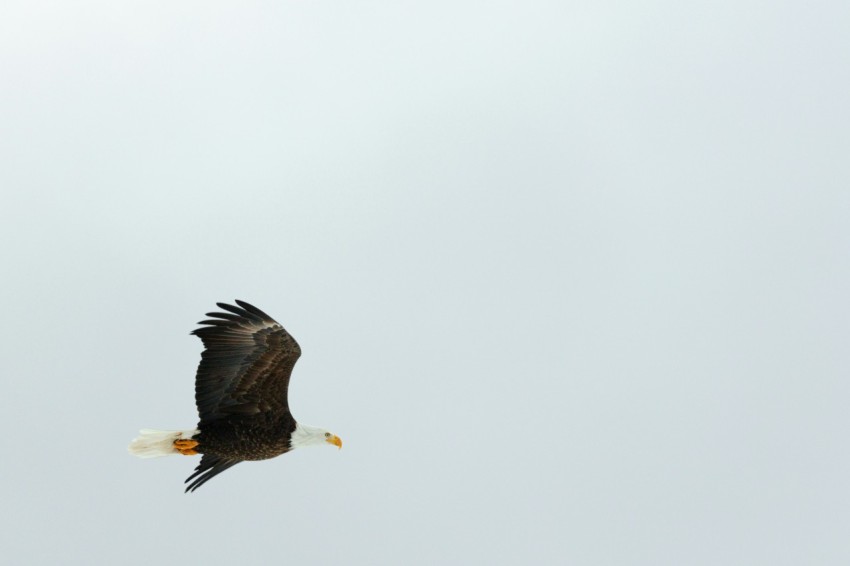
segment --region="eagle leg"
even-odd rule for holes
[[[198,446],[199,442],[189,439],[180,439],[174,441],[173,445],[176,450],[182,454],[187,456],[194,455],[200,453],[193,449]]]

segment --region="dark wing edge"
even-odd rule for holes
[[[190,333],[202,339],[205,347],[196,377],[196,402],[201,422],[215,420],[229,414],[255,414],[276,407],[288,412],[287,392],[291,371],[301,353],[299,345],[283,327],[263,311],[244,301],[236,300],[237,306],[217,302],[218,307],[227,312],[211,312],[206,314],[212,319],[200,321],[201,326]]]
[[[229,459],[211,455],[205,454],[196,468],[193,474],[188,477],[183,483],[189,483],[185,490],[185,493],[193,492],[215,476],[223,472],[242,461],[237,459]]]

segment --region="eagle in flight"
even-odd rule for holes
[[[283,327],[263,311],[243,301],[236,300],[238,306],[222,303],[216,305],[227,312],[212,312],[192,334],[199,336],[205,348],[196,374],[195,398],[200,420],[196,429],[180,431],[141,430],[139,435],[129,446],[130,453],[145,458],[177,454],[202,456],[199,464],[187,479],[187,492],[195,490],[212,478],[242,461],[269,459],[304,446],[330,444],[341,448],[342,440],[327,430],[298,423],[289,411],[288,388],[292,370],[301,353],[298,343]]]

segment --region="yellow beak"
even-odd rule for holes
[[[336,446],[340,449],[342,448],[342,442],[341,440],[338,436],[334,435],[329,438],[325,441]]]

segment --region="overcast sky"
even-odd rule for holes
[[[236,2],[183,0],[49,2],[6,0],[0,13],[0,288],[4,302],[0,552],[8,564],[182,564],[425,565],[443,564],[710,565],[850,564],[850,460],[848,438],[850,298],[850,5],[845,1],[385,1],[287,0]],[[188,334],[216,302],[238,298],[252,302],[284,324],[303,346],[289,394],[296,419],[332,430],[346,442],[342,451],[316,447],[264,462],[239,464],[189,496],[182,489],[196,458],[135,459],[125,449],[140,428],[182,429],[195,426],[194,375],[202,344]]]

